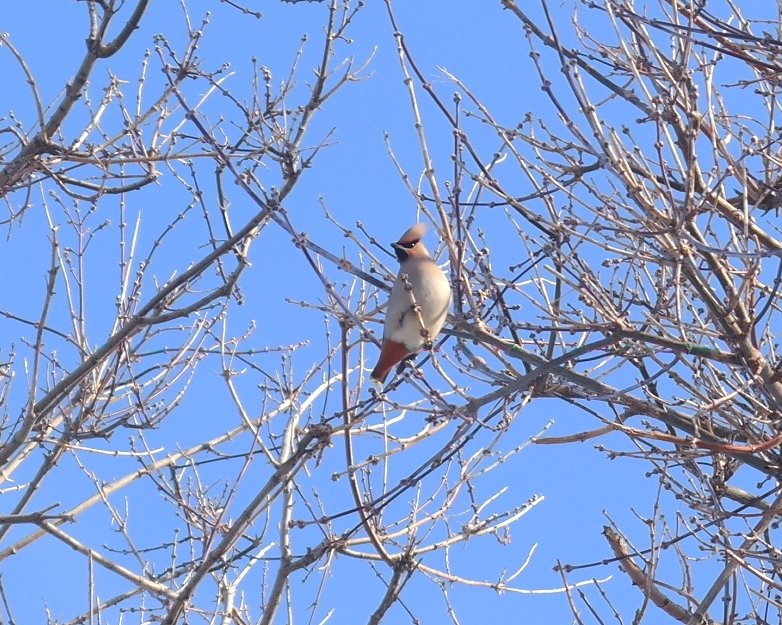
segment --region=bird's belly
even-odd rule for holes
[[[418,351],[423,348],[425,341],[421,329],[421,325],[415,313],[411,310],[408,314],[404,316],[402,322],[392,329],[388,337],[390,340],[403,344],[412,352]]]
[[[433,302],[429,299],[429,307],[434,309],[428,311],[426,306],[418,315],[411,307],[402,316],[399,322],[386,333],[386,337],[396,342],[404,344],[412,353],[423,349],[426,342],[434,339],[441,329],[447,314],[449,299],[444,302]],[[429,331],[425,334],[422,330],[422,324]]]

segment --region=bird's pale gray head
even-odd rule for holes
[[[422,242],[422,238],[426,231],[426,225],[422,223],[417,223],[406,231],[397,242],[391,244],[400,264],[409,258],[425,258],[429,257],[428,251]]]

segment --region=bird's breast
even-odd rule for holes
[[[412,259],[402,264],[399,275],[392,288],[384,332],[385,337],[405,345],[412,352],[420,350],[427,342],[421,327],[427,329],[429,340],[433,340],[442,328],[449,308],[451,296],[450,284],[444,274],[431,259]]]

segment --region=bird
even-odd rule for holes
[[[382,385],[391,369],[399,363],[429,346],[440,331],[445,321],[451,301],[451,289],[448,279],[432,258],[421,240],[426,231],[426,224],[417,223],[406,231],[397,242],[391,244],[400,266],[399,272],[391,289],[387,307],[380,353],[377,364],[370,375],[371,381]]]

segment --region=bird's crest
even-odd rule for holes
[[[402,235],[398,241],[399,244],[407,244],[414,243],[422,239],[427,229],[426,224],[422,223],[418,223],[411,227]]]

